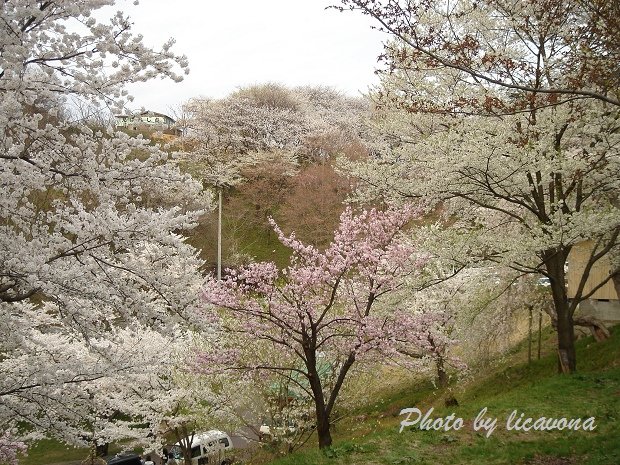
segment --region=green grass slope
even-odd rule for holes
[[[27,456],[22,457],[19,461],[20,465],[47,465],[59,463],[65,463],[74,462],[78,463],[87,457],[89,451],[86,449],[75,448],[64,445],[54,440],[44,439],[29,447]]]
[[[445,407],[442,393],[433,392],[428,385],[413,386],[383,401],[379,410],[374,406],[363,415],[337,426],[333,448],[322,452],[310,445],[304,450],[275,461],[270,465],[339,464],[371,465],[430,464],[467,465],[471,464],[592,465],[620,465],[620,327],[615,327],[609,340],[596,344],[590,337],[578,341],[578,374],[567,376],[556,375],[556,360],[554,351],[529,365],[522,362],[523,352],[515,353],[504,365],[478,373],[466,384],[452,390],[460,404],[456,407]],[[507,431],[506,420],[514,409],[526,417],[579,418],[595,417],[596,430],[592,431]],[[433,406],[432,419],[452,414],[463,419],[465,425],[458,431],[422,431],[411,426],[399,433],[400,422],[406,418],[399,415],[400,409],[417,406],[424,413]],[[474,431],[473,421],[483,407],[488,408],[487,417],[497,417],[497,429],[487,438],[484,431]]]

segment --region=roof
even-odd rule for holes
[[[132,114],[122,115],[123,114],[114,115],[115,118],[126,118],[138,116],[149,117],[162,117],[167,118],[174,122],[175,120],[169,116],[164,114],[148,110],[141,112]]]
[[[226,433],[218,430],[211,430],[207,432],[195,435],[192,442],[192,447],[201,443],[209,441],[216,441],[223,437],[225,437],[228,435]]]
[[[156,116],[168,118],[172,120],[174,119],[169,116],[161,113],[160,113],[148,110],[147,110],[140,113],[140,116]]]

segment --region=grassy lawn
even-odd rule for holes
[[[575,464],[620,465],[620,327],[616,327],[610,340],[596,344],[589,337],[578,342],[579,373],[572,376],[557,376],[555,352],[551,350],[540,360],[528,365],[522,362],[523,351],[516,353],[502,366],[476,376],[466,384],[453,390],[460,406],[445,408],[442,393],[432,393],[429,384],[415,385],[383,400],[380,411],[374,405],[367,410],[368,416],[361,424],[351,421],[341,424],[334,433],[335,445],[326,452],[316,450],[313,442],[306,449],[273,462],[272,465],[338,464],[390,464],[449,464],[453,465],[495,464],[570,465]],[[596,431],[507,431],[506,419],[514,409],[528,417],[578,418],[595,417]],[[452,414],[464,419],[464,427],[458,431],[426,431],[408,427],[399,434],[400,408],[417,407],[424,413],[433,406],[432,419]],[[487,438],[483,431],[473,431],[473,420],[483,407],[489,408],[487,415],[498,418],[496,430]]]
[[[280,267],[287,266],[291,251],[279,242],[274,232],[267,233],[266,227],[258,227],[253,224],[244,224],[240,222],[235,223],[224,216],[222,228],[222,255],[223,269],[234,264],[232,254],[238,253],[251,258],[255,261],[273,261]],[[211,212],[204,215],[197,227],[190,232],[188,243],[201,250],[201,258],[205,260],[208,271],[215,271],[217,260],[217,212]]]
[[[84,459],[88,454],[88,450],[65,446],[53,440],[42,440],[29,447],[28,451],[28,455],[20,460],[20,464],[29,465],[42,465],[66,462],[78,462]]]
[[[78,464],[88,456],[89,452],[88,448],[76,448],[59,443],[58,441],[45,439],[37,442],[29,446],[28,451],[28,455],[24,457],[19,461],[20,465],[45,465],[62,464],[66,465],[73,464]],[[109,454],[113,455],[120,452],[121,448],[119,445],[111,444],[109,448]]]

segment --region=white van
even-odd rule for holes
[[[233,461],[231,451],[233,447],[231,439],[227,433],[217,430],[211,430],[204,433],[195,434],[192,440],[191,447],[191,461],[192,465],[230,465]],[[171,452],[174,457],[176,465],[183,465],[184,461],[180,445],[177,442],[172,448]]]

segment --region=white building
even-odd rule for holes
[[[159,131],[170,134],[180,135],[180,130],[175,125],[175,120],[164,114],[151,111],[142,111],[144,112],[126,115],[115,115],[116,127],[119,128],[126,128],[132,130],[140,130]]]

